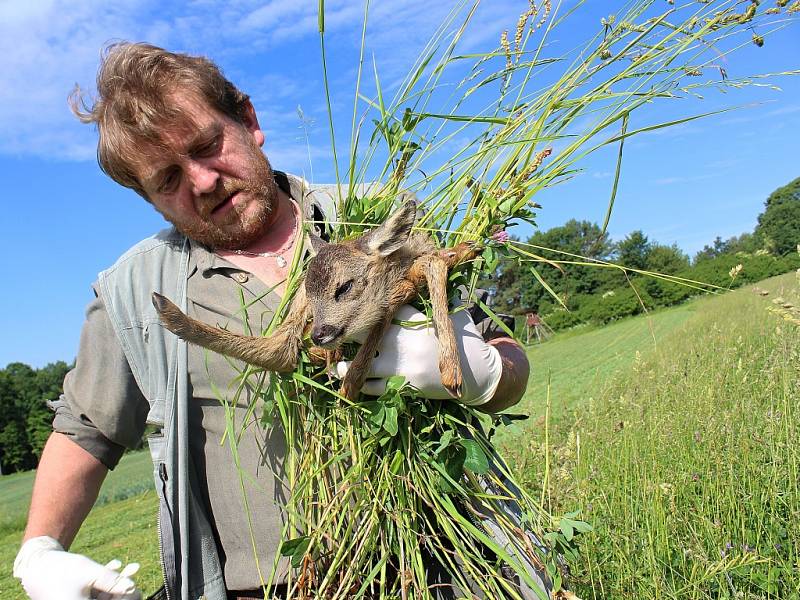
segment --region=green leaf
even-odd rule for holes
[[[453,438],[453,430],[449,429],[444,432],[440,438],[439,442],[439,446],[435,453],[437,455],[443,450],[449,446]]]
[[[451,450],[445,453],[445,458],[443,462],[443,467],[452,481],[457,482],[461,480],[464,471],[465,451],[463,448],[459,448],[454,452],[451,446]]]
[[[585,533],[590,532],[594,529],[589,523],[582,521],[571,521],[572,526],[576,531],[580,533]]]
[[[416,118],[429,118],[440,119],[448,121],[475,123],[484,123],[504,125],[508,124],[512,119],[501,117],[490,117],[463,115],[446,114],[426,113],[415,113]]]
[[[574,535],[574,529],[569,519],[562,519],[559,525],[559,530],[563,533],[566,540],[568,542],[572,540]]]
[[[283,542],[280,549],[281,556],[291,557],[291,563],[294,568],[299,568],[302,563],[303,558],[306,554],[310,545],[311,539],[309,536],[302,536],[297,538],[291,539]]]
[[[369,412],[368,420],[376,426],[381,427],[384,420],[384,411],[385,407],[384,404],[377,401],[370,401],[363,404],[363,405]]]
[[[498,210],[503,214],[509,214],[512,210],[516,203],[517,199],[513,197],[509,197],[502,201],[499,205]]]
[[[553,577],[553,589],[554,591],[558,591],[562,589],[562,578],[561,573],[557,570]]]
[[[276,404],[273,397],[269,397],[264,399],[261,417],[261,425],[267,428],[271,428],[273,426],[275,414],[275,408]]]
[[[385,406],[383,410],[384,419],[382,425],[385,430],[392,436],[396,435],[398,431],[398,424],[397,420],[398,414],[397,408],[393,406]]]
[[[486,264],[487,269],[493,272],[497,265],[498,260],[497,258],[495,249],[491,246],[487,246],[484,250],[482,256]]]
[[[405,457],[403,453],[399,450],[396,450],[389,467],[391,472],[396,475],[399,473]]]
[[[464,467],[475,473],[480,474],[488,472],[489,468],[488,459],[486,455],[478,443],[473,440],[461,440],[460,443],[467,453],[464,460]]]
[[[405,383],[405,377],[401,375],[394,375],[396,376],[389,377],[386,384],[386,390],[398,390],[402,388]]]

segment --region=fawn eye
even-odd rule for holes
[[[335,301],[340,301],[341,297],[348,293],[352,289],[353,280],[349,280],[338,287],[335,293]]]

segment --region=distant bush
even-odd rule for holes
[[[712,260],[702,261],[682,275],[706,283],[710,283],[722,287],[737,287],[744,284],[757,282],[770,277],[782,274],[800,267],[800,258],[796,252],[782,257],[778,257],[763,252],[747,253],[740,252],[722,255]],[[740,264],[742,265],[742,269],[735,279],[731,280],[731,270]]]
[[[562,309],[559,309],[545,316],[544,319],[545,323],[554,330],[566,329],[586,321],[583,315],[576,312],[568,312]]]
[[[652,278],[648,277],[641,280],[640,286],[652,299],[655,305],[660,306],[671,306],[683,302],[695,294],[699,293],[698,290],[687,285],[672,282],[657,278]]]
[[[695,287],[648,276],[634,276],[626,285],[602,292],[598,291],[592,294],[576,294],[568,299],[569,312],[559,308],[543,313],[545,322],[554,330],[568,329],[582,323],[604,324],[622,318],[642,313],[646,309],[676,305],[702,292]],[[716,286],[725,289],[753,283],[800,268],[800,256],[796,251],[780,258],[761,251],[753,253],[736,252],[702,260],[694,266],[680,271],[676,276]]]
[[[644,289],[634,289],[629,286],[593,296],[590,302],[584,302],[580,310],[585,315],[593,322],[604,324],[622,318],[638,314],[654,307],[654,301]]]

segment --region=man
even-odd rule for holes
[[[98,73],[96,102],[89,108],[76,96],[73,108],[83,121],[98,125],[98,158],[101,168],[117,182],[138,192],[175,227],[137,244],[97,279],[84,326],[75,368],[64,381],[64,394],[57,404],[53,432],[41,456],[23,545],[13,568],[32,600],[103,598],[122,600],[141,597],[129,575],[67,551],[95,500],[108,469],[114,469],[125,448],[138,443],[148,423],[161,429],[149,438],[160,499],[159,529],[167,598],[220,600],[261,596],[256,557],[269,570],[279,542],[285,494],[279,472],[285,443],[281,431],[250,426],[237,447],[241,468],[259,484],[247,488],[246,500],[253,515],[254,551],[238,475],[229,450],[221,445],[228,416],[240,422],[251,399],[247,388],[230,413],[216,395],[236,378],[240,365],[185,344],[161,327],[149,299],[154,290],[175,300],[191,316],[242,331],[247,323],[259,331],[280,300],[302,217],[319,222],[332,213],[333,188],[311,187],[300,179],[273,170],[260,148],[266,141],[251,102],[207,59],[168,52],[146,44],[119,43],[109,47]],[[524,352],[508,337],[482,342],[465,310],[454,325],[465,354],[465,401],[493,413],[516,403],[523,394],[529,370]],[[380,350],[427,397],[448,397],[438,380],[436,339],[422,330],[393,326]],[[278,579],[274,595],[285,593]]]

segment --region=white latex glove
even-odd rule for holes
[[[405,305],[395,314],[394,321],[420,322],[419,325],[391,325],[384,336],[377,357],[373,360],[368,377],[361,391],[368,395],[379,396],[385,391],[387,378],[400,374],[424,397],[432,399],[453,399],[442,384],[438,364],[439,345],[432,322],[428,322],[425,315],[409,305]],[[502,361],[498,350],[484,341],[466,310],[460,310],[450,315],[460,355],[462,374],[462,396],[458,401],[471,406],[478,406],[492,400],[502,374]],[[344,377],[350,364],[347,360],[336,364],[336,375],[340,378]]]
[[[13,575],[21,580],[22,585],[31,600],[82,600],[91,599],[114,600],[141,600],[141,594],[130,577],[138,571],[139,567],[138,563],[131,563],[118,573],[122,562],[115,560],[103,566],[82,555],[66,552],[58,541],[48,536],[30,538],[22,546],[14,562]]]

